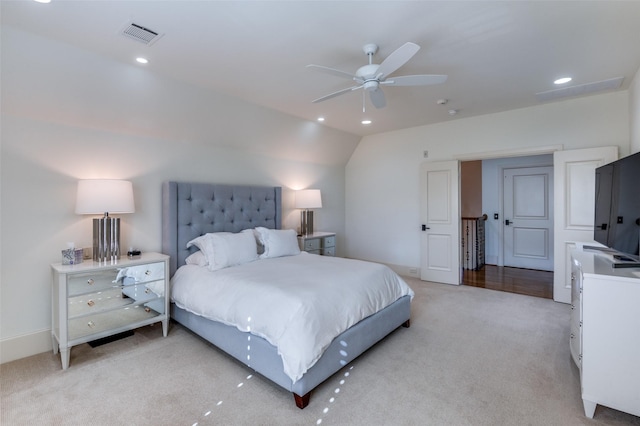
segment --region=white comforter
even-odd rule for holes
[[[259,260],[211,272],[205,267],[187,265],[180,267],[172,279],[172,300],[181,308],[206,318],[237,327],[240,331],[249,331],[264,338],[276,347],[283,360],[284,372],[295,382],[315,363],[336,336],[361,320],[384,308],[404,295],[415,295],[403,279],[386,266],[374,263],[334,257],[314,255],[303,252],[299,255]]]

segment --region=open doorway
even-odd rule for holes
[[[484,236],[482,251],[483,259],[471,267],[463,265],[462,284],[553,299],[553,155],[544,155],[490,159],[461,162],[460,172],[461,192],[461,214],[463,218],[477,218],[482,221]],[[517,204],[514,211],[514,193]],[[514,217],[519,217],[514,227]],[[531,219],[545,219],[540,221]]]

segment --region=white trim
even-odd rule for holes
[[[552,145],[550,146],[536,147],[502,150],[471,153],[456,155],[453,158],[462,161],[467,161],[487,159],[493,159],[509,157],[517,157],[550,154],[557,151],[563,151],[564,149],[563,145]]]
[[[0,363],[4,363],[31,356],[52,350],[52,344],[51,329],[45,329],[39,331],[10,338],[0,340]]]

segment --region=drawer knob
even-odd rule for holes
[[[144,308],[145,312],[149,313],[151,310],[149,307],[146,307]]]
[[[90,321],[87,323],[88,327],[93,328],[95,327],[95,323],[92,321]]]
[[[150,270],[146,270],[145,275],[151,275],[151,271]]]
[[[87,305],[91,307],[95,305],[95,302],[93,300],[89,300],[87,303]]]
[[[148,294],[150,293],[150,289],[149,288],[145,288],[145,293]]]
[[[87,280],[87,284],[92,285],[94,284],[94,280],[90,278]]]

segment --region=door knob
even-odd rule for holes
[[[424,224],[423,223],[421,227],[422,231],[425,231],[431,228],[428,227]]]
[[[510,220],[508,219],[505,220],[505,225],[508,226],[511,224]]]

